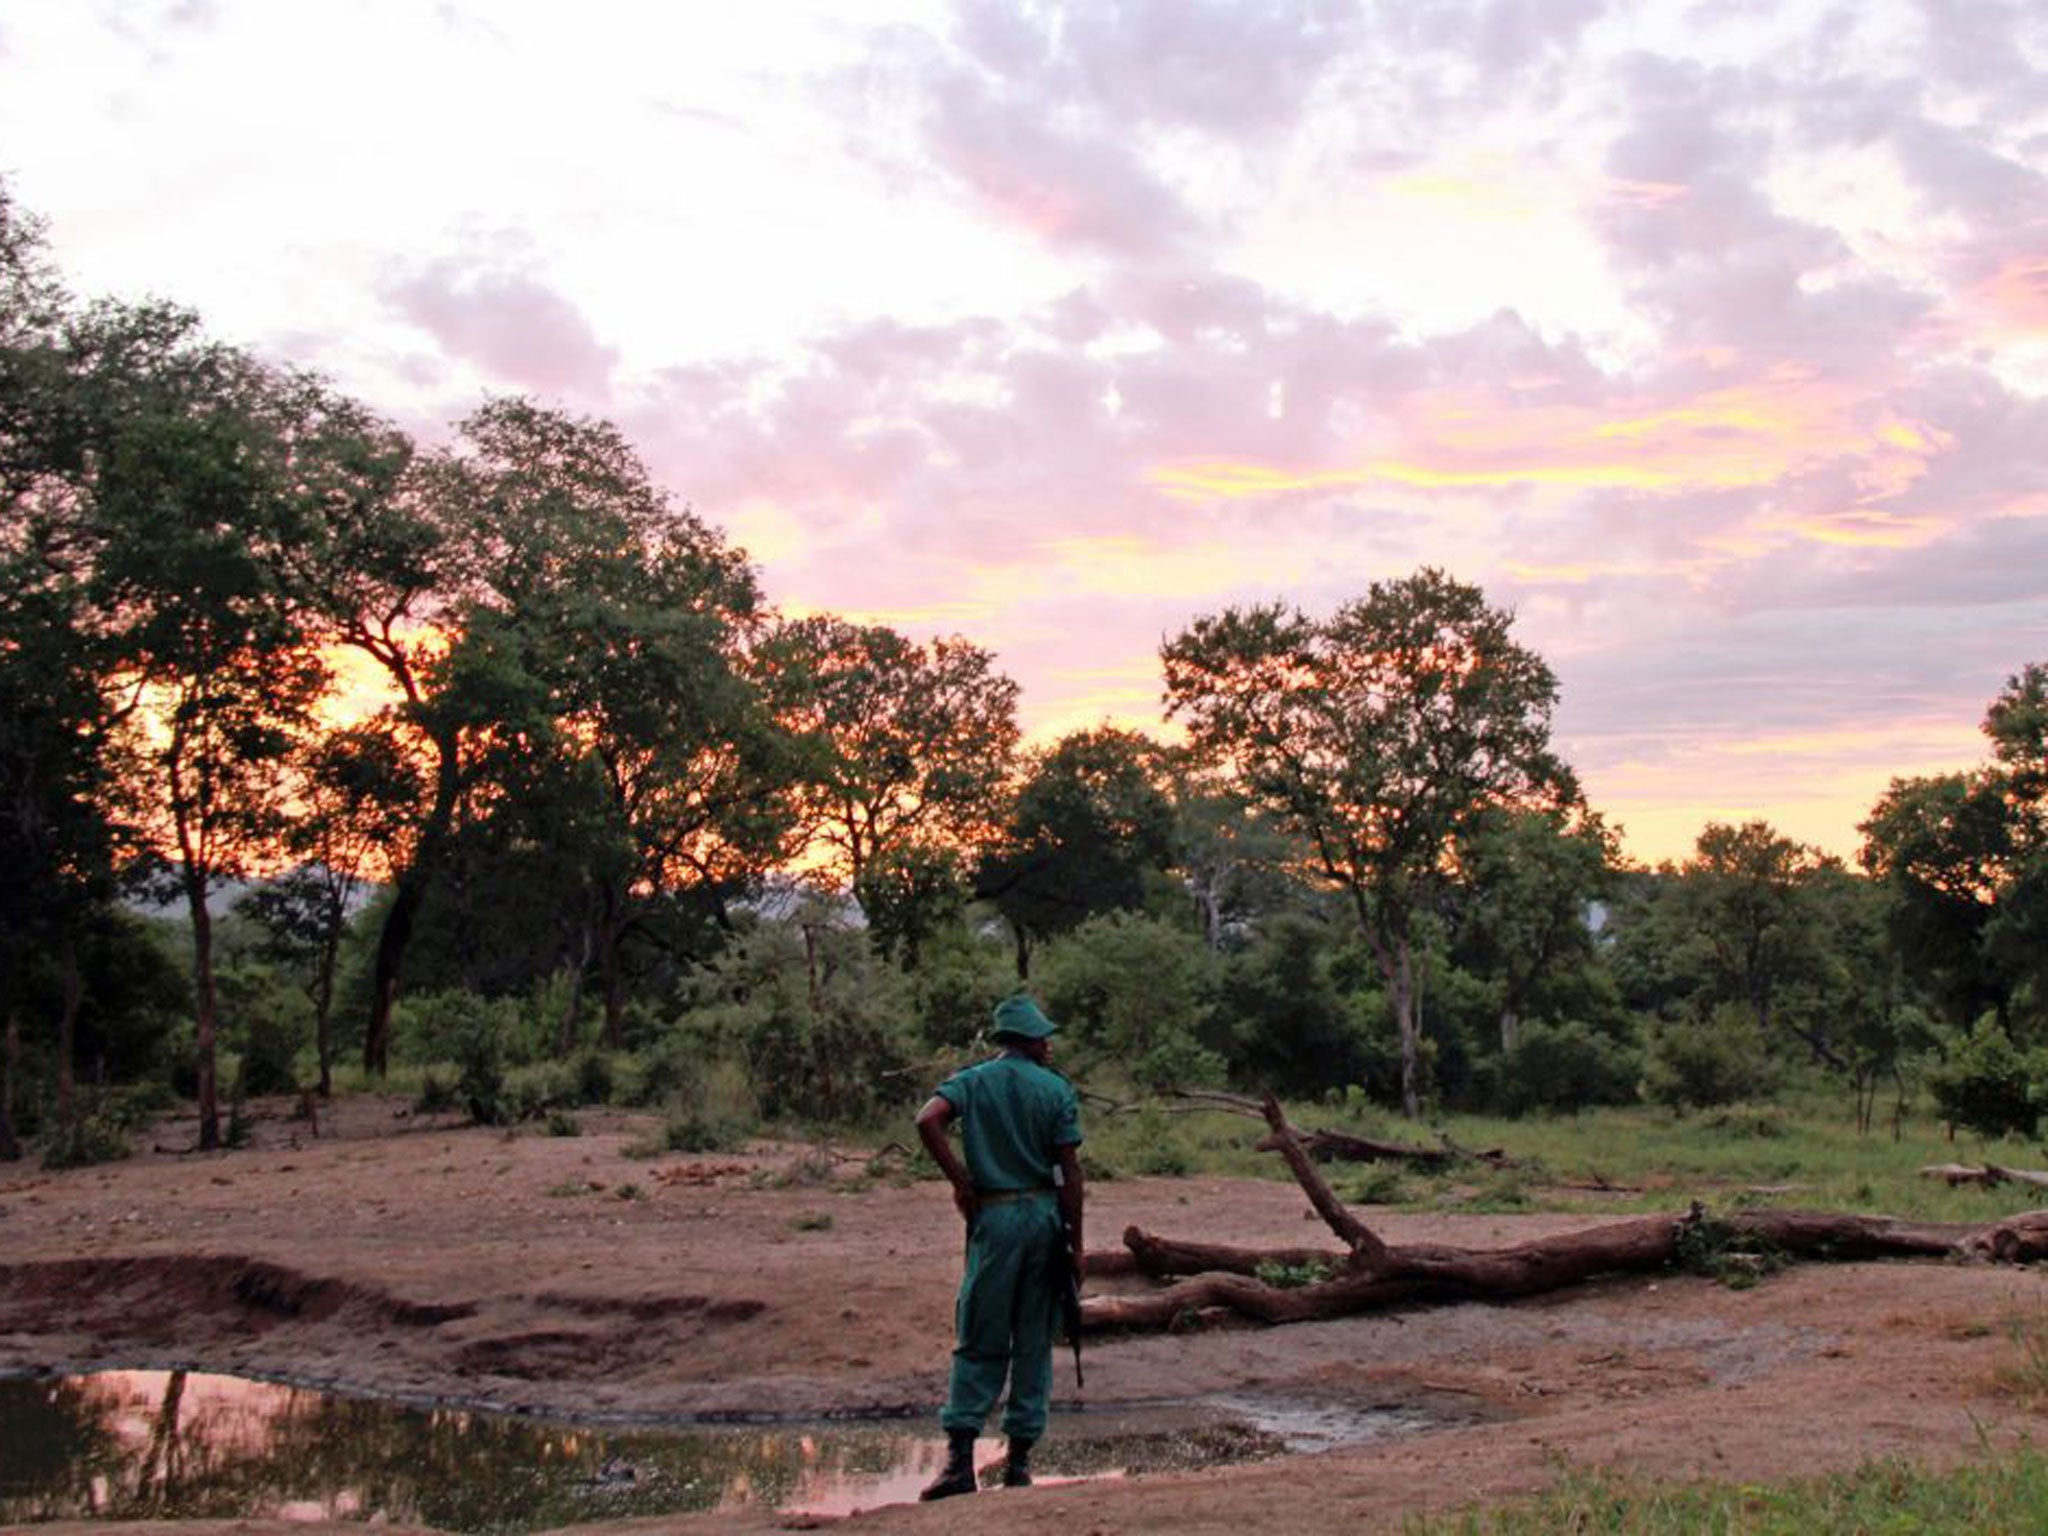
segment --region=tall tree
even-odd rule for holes
[[[764,660],[777,682],[777,704],[791,730],[811,743],[813,785],[805,807],[814,845],[865,908],[883,904],[887,879],[922,860],[950,861],[990,838],[1017,742],[1016,683],[995,670],[992,654],[964,640],[941,638],[922,645],[885,626],[862,626],[828,615],[786,623],[764,650]]]
[[[743,558],[698,519],[655,498],[654,516],[605,563],[556,593],[556,607],[528,600],[518,618],[530,630],[536,666],[549,687],[558,754],[569,764],[582,764],[597,801],[579,848],[582,892],[579,946],[602,980],[606,1040],[620,1046],[624,975],[621,946],[646,915],[680,896],[706,899],[718,910],[795,854],[799,819],[795,792],[801,762],[793,741],[772,716],[748,645],[759,626],[757,586]]]
[[[2048,664],[2034,663],[2012,676],[1989,706],[1983,723],[1993,761],[1963,773],[1893,781],[1864,824],[1863,867],[1892,890],[1891,927],[1908,970],[1937,998],[1952,1025],[1963,1030],[1988,1011],[2010,1032],[2019,1025],[2018,1012],[2032,1022],[2048,1017],[2048,855]]]
[[[310,498],[318,494],[324,393],[204,340],[188,317],[166,311],[102,308],[80,337],[93,361],[120,371],[94,379],[121,392],[120,409],[109,415],[87,491],[91,597],[112,656],[111,681],[137,703],[128,723],[132,759],[141,769],[126,785],[127,806],[185,902],[191,928],[201,1148],[220,1145],[215,1058],[216,1017],[210,896],[218,884],[268,855],[286,820],[286,763],[328,678],[325,667],[281,577],[282,553],[300,538]]]
[[[1420,1044],[1415,1006],[1414,920],[1446,878],[1449,852],[1477,815],[1500,805],[1566,803],[1575,792],[1569,772],[1549,748],[1549,717],[1557,695],[1555,678],[1540,657],[1511,639],[1511,615],[1487,605],[1480,590],[1428,568],[1402,580],[1373,583],[1367,594],[1320,621],[1278,604],[1231,610],[1199,621],[1163,648],[1169,710],[1187,723],[1192,745],[1229,762],[1245,789],[1310,845],[1314,872],[1346,897],[1388,989],[1401,1043],[1403,1107],[1410,1117],[1420,1114]]]
[[[1174,810],[1161,784],[1157,745],[1136,733],[1104,727],[1067,735],[1033,757],[997,839],[985,850],[975,880],[975,895],[996,905],[1015,934],[1019,977],[1028,976],[1031,943],[1072,929],[1096,913],[1138,908],[1144,900],[1146,875],[1164,870],[1173,855]]]
[[[1607,894],[1620,851],[1614,835],[1597,813],[1581,808],[1508,809],[1479,818],[1459,853],[1459,886],[1453,904],[1454,952],[1460,967],[1485,979],[1498,995],[1499,1048],[1512,1050],[1519,1027],[1549,986],[1596,963],[1596,944],[1589,917],[1592,904]]]

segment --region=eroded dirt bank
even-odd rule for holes
[[[317,1141],[284,1120],[265,1121],[251,1150],[205,1157],[162,1154],[65,1174],[0,1168],[0,1370],[173,1363],[428,1399],[611,1417],[928,1409],[941,1393],[959,1232],[942,1188],[866,1180],[860,1160],[829,1161],[795,1147],[640,1161],[623,1153],[646,1123],[586,1118],[587,1135],[561,1139],[432,1124],[367,1098],[329,1115]],[[1510,1306],[1464,1306],[1271,1330],[1232,1330],[1096,1342],[1089,1355],[1090,1404],[1257,1388],[1470,1404],[1472,1424],[1404,1442],[1218,1471],[980,1497],[975,1526],[992,1531],[1374,1529],[1421,1507],[1448,1507],[1545,1485],[1564,1466],[1624,1466],[1673,1475],[1770,1479],[1895,1454],[1945,1462],[2047,1426],[1996,1384],[2000,1369],[2020,1363],[2011,1321],[2048,1316],[2048,1275],[1921,1263],[1803,1268],[1740,1294],[1694,1278],[1637,1279]],[[1316,1240],[1292,1186],[1242,1180],[1130,1180],[1093,1189],[1090,1230],[1099,1245],[1134,1220],[1173,1235],[1281,1244]],[[1379,1216],[1395,1240],[1498,1244],[1587,1224],[1586,1216]],[[939,1529],[945,1510],[907,1506],[855,1516],[852,1530]],[[662,1528],[768,1530],[788,1522],[764,1512],[660,1521]]]

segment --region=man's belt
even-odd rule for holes
[[[1004,1204],[1055,1193],[1053,1186],[1037,1186],[1021,1189],[993,1190],[977,1190],[978,1201],[984,1206]]]

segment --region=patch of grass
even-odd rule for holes
[[[1283,1289],[1299,1288],[1322,1283],[1331,1277],[1331,1272],[1327,1266],[1317,1263],[1291,1265],[1276,1261],[1260,1264],[1255,1271],[1256,1278],[1270,1286]]]
[[[586,1180],[568,1180],[549,1187],[543,1193],[549,1198],[567,1198],[583,1196],[595,1192],[599,1187]]]
[[[552,1137],[576,1137],[582,1135],[582,1128],[577,1116],[565,1110],[557,1109],[549,1111],[545,1120],[546,1133]]]
[[[1744,1290],[1755,1286],[1761,1279],[1784,1268],[1789,1260],[1776,1246],[1751,1234],[1741,1234],[1696,1206],[1693,1217],[1682,1225],[1676,1243],[1678,1263],[1692,1273],[1715,1279],[1731,1290]]]
[[[1748,1536],[1860,1536],[1864,1533],[1953,1533],[1957,1536],[2021,1536],[2041,1530],[2041,1512],[2048,1507],[2048,1458],[2031,1446],[1940,1474],[1894,1460],[1869,1463],[1853,1472],[1781,1484],[1661,1483],[1635,1478],[1572,1474],[1544,1495],[1505,1506],[1406,1522],[1406,1536],[1549,1536],[1557,1531],[1591,1536],[1694,1536],[1700,1532]]]
[[[834,1217],[829,1213],[812,1212],[800,1214],[791,1219],[789,1225],[794,1230],[802,1232],[815,1232],[830,1231],[834,1226]]]
[[[2048,1402],[2048,1310],[2030,1313],[2014,1312],[2004,1320],[2005,1330],[2014,1345],[2015,1358],[1994,1373],[1994,1387],[2028,1409],[2038,1409]]]
[[[616,1198],[626,1201],[640,1201],[646,1198],[645,1192],[638,1184],[631,1182],[624,1182],[617,1186],[613,1192]]]

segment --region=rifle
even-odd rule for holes
[[[1085,1387],[1082,1360],[1081,1276],[1070,1234],[1063,1222],[1059,1241],[1052,1255],[1053,1283],[1059,1309],[1059,1320],[1074,1355],[1077,1390]]]

